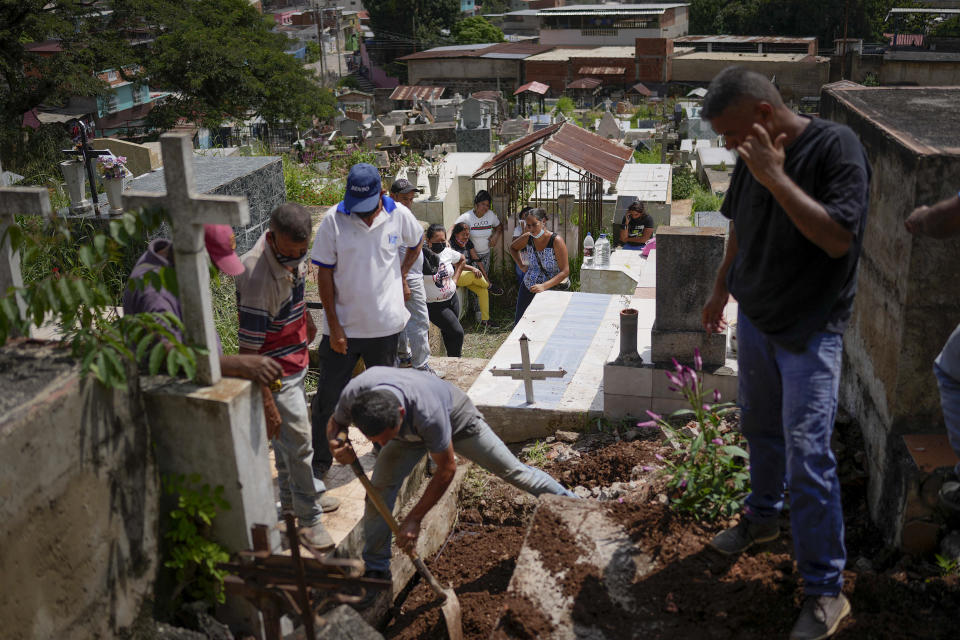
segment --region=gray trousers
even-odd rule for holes
[[[302,372],[283,378],[281,390],[272,394],[282,419],[279,435],[272,442],[274,449],[281,503],[284,509],[293,509],[303,526],[311,526],[320,520],[322,511],[319,502],[319,497],[326,488],[322,480],[315,479],[312,468],[313,453],[311,424],[308,416],[304,384],[307,369]]]

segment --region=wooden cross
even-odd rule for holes
[[[0,179],[0,295],[6,295],[11,287],[22,288],[23,284],[19,252],[13,251],[8,232],[9,228],[15,224],[14,215],[39,215],[52,218],[52,209],[47,189],[40,187],[7,187],[4,180]],[[16,302],[22,316],[25,315],[26,307],[22,297],[17,293]],[[15,335],[15,330],[11,329],[11,335]]]
[[[175,265],[186,343],[208,349],[208,355],[197,359],[197,381],[204,385],[215,385],[221,378],[212,306],[207,254],[204,243],[204,224],[244,225],[250,220],[246,197],[199,195],[195,190],[192,167],[193,149],[189,134],[165,134],[160,137],[166,194],[132,191],[123,192],[123,206],[127,211],[142,208],[164,208],[170,220]]]
[[[527,404],[534,404],[533,380],[544,380],[548,378],[562,378],[567,373],[562,367],[558,370],[545,370],[545,364],[530,363],[529,346],[529,340],[525,334],[520,337],[521,363],[512,363],[509,369],[500,369],[493,367],[490,372],[495,376],[504,376],[523,380]]]

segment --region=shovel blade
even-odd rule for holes
[[[443,589],[444,600],[441,609],[446,624],[448,635],[451,640],[462,640],[462,623],[461,606],[453,588]]]

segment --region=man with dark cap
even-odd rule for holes
[[[766,77],[739,67],[729,67],[713,78],[701,114],[740,156],[720,212],[731,220],[727,248],[712,293],[701,314],[706,332],[723,331],[723,311],[731,293],[739,303],[738,340],[740,427],[750,446],[751,489],[739,524],[715,536],[710,546],[727,555],[779,537],[778,519],[789,488],[791,530],[798,571],[804,580],[805,601],[789,637],[793,640],[812,640],[832,636],[851,607],[842,590],[846,556],[840,482],[830,442],[837,408],[844,331],[851,314],[867,212],[871,172],[863,146],[849,127],[795,113],[785,105],[779,93]]]
[[[411,315],[399,339],[400,366],[429,371],[428,359],[430,355],[429,336],[429,320],[423,279],[422,258],[411,266],[404,280],[404,290],[405,306]],[[390,188],[390,193],[394,201],[412,210],[413,202],[417,194],[423,192],[406,179],[402,178],[395,181]],[[407,248],[401,247],[401,260],[405,254]]]
[[[403,295],[403,282],[412,266],[421,259],[423,229],[408,208],[396,202],[382,191],[382,179],[378,170],[370,164],[362,163],[352,167],[347,178],[344,200],[329,209],[317,229],[311,255],[312,262],[318,266],[317,281],[324,312],[323,336],[318,349],[321,363],[318,391],[313,401],[311,417],[315,455],[313,465],[315,477],[322,478],[332,461],[326,438],[326,424],[358,361],[362,357],[366,367],[397,365],[398,338],[409,318]],[[400,258],[400,247],[407,249]]]

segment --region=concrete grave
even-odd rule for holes
[[[469,98],[461,105],[461,120],[456,132],[457,148],[459,152],[490,152],[492,145],[492,132],[490,120],[490,115],[486,113],[482,102],[474,98]]]
[[[125,165],[134,176],[138,176],[159,168],[161,166],[160,155],[157,150],[148,146],[112,138],[97,138],[92,141],[93,148],[110,150],[116,156],[123,156],[127,158]]]
[[[444,122],[440,123],[413,124],[402,127],[403,137],[412,149],[420,150],[432,148],[436,144],[457,143],[456,132],[457,123],[453,122]]]
[[[507,120],[501,124],[499,134],[501,141],[508,143],[518,138],[525,136],[532,132],[532,126],[529,120],[518,118],[519,119]]]
[[[609,267],[582,267],[580,277],[580,291],[587,293],[597,293],[627,295],[632,297],[635,291],[640,284],[641,275],[646,270],[651,270],[655,268],[655,264],[650,262],[638,251],[617,250],[611,253]]]
[[[699,211],[695,213],[695,227],[711,227],[722,228],[725,232],[729,231],[730,220],[724,216],[718,211]]]
[[[359,121],[348,117],[342,120],[339,124],[339,130],[342,136],[349,138],[361,138],[364,130],[362,123]]]
[[[0,481],[4,498],[0,502],[0,614],[6,638],[124,638],[144,606],[152,597],[158,557],[158,505],[159,483],[148,425],[135,372],[129,371],[129,385],[123,392],[106,388],[91,377],[81,377],[78,364],[58,344],[9,343],[0,350],[0,382],[5,390],[0,403]]]
[[[484,118],[485,114],[483,104],[478,100],[474,98],[469,98],[461,105],[461,121],[464,128],[469,129],[476,129],[482,126],[485,122]]]
[[[902,222],[916,206],[932,204],[955,194],[960,180],[960,112],[950,107],[960,100],[960,89],[919,87],[869,88],[841,84],[825,86],[821,98],[821,115],[851,127],[864,145],[874,171],[853,315],[845,335],[840,402],[862,428],[870,477],[868,501],[872,518],[882,527],[889,543],[899,543],[912,522],[922,522],[926,515],[910,511],[911,496],[919,496],[927,474],[913,460],[905,438],[918,434],[937,434],[946,448],[938,387],[932,371],[933,360],[960,319],[960,300],[957,296],[955,274],[960,273],[960,239],[938,240],[906,234]]]
[[[711,293],[716,274],[724,255],[725,245],[723,230],[715,228],[664,227],[657,230],[657,276],[656,319],[652,333],[652,362],[657,363],[670,363],[672,358],[685,363],[693,362],[694,350],[698,349],[705,364],[721,366],[726,362],[726,336],[716,334],[708,335],[701,326],[701,309]]]
[[[47,189],[40,187],[11,187],[1,186],[0,191],[0,291],[6,292],[12,287],[20,290],[24,285],[21,270],[21,259],[19,251],[14,251],[8,231],[11,225],[15,224],[14,215],[37,216],[52,217],[52,209]],[[20,310],[21,314],[25,314],[26,308],[25,303],[19,292],[16,296],[16,303]],[[16,336],[20,333],[15,327],[11,327],[10,336]]]
[[[274,156],[254,157],[193,157],[192,164],[196,191],[201,194],[242,196],[247,198],[250,220],[242,226],[234,226],[238,253],[243,254],[251,248],[266,228],[270,213],[278,206],[286,201],[286,195],[281,158]],[[165,190],[164,170],[161,169],[132,180],[127,187],[128,190],[157,193]]]

